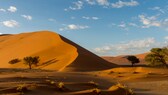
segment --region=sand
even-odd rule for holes
[[[136,94],[137,95],[167,95],[168,91],[167,92],[168,86],[168,70],[166,69],[157,69],[151,68],[137,67],[131,68],[125,67],[123,68],[119,67],[121,68],[116,68],[102,71],[86,72],[60,72],[43,70],[37,69],[38,70],[32,69],[34,70],[24,69],[0,69],[1,74],[0,75],[0,95],[20,95],[20,93],[27,95],[49,95],[47,94],[54,95],[132,95],[130,94],[125,94],[130,91]],[[25,89],[18,90],[19,86]],[[121,84],[124,84],[120,86],[117,86]]]

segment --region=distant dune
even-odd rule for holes
[[[108,62],[94,54],[76,44],[60,35],[53,32],[45,31],[37,31],[39,32],[24,33],[12,35],[6,35],[0,36],[0,68],[26,68],[28,67],[22,63],[24,62],[22,62],[12,65],[8,63],[11,59],[18,58],[22,59],[23,57],[28,56],[39,56],[41,60],[40,61],[40,62],[36,68],[40,68],[53,70],[62,71],[87,71],[102,70],[114,67],[117,65]]]
[[[130,62],[125,58],[124,57],[129,55],[122,55],[114,57],[112,56],[103,56],[101,57],[109,62],[114,63],[120,65],[130,65]],[[135,55],[136,57],[140,59],[140,63],[137,64],[141,65],[145,64],[145,60],[144,60],[146,55],[149,53],[142,53],[144,54],[139,54]]]

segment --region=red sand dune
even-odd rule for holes
[[[115,64],[111,64],[103,59],[83,48],[69,40],[56,33],[47,31],[37,31],[39,32],[24,33],[12,35],[6,35],[0,36],[0,63],[1,63],[0,68],[26,68],[28,67],[22,63],[24,62],[22,62],[12,65],[8,63],[11,60],[15,58],[23,59],[26,56],[39,56],[41,60],[40,61],[38,68],[39,68],[62,71],[87,71],[102,70],[114,67],[116,66]]]
[[[120,65],[130,65],[130,62],[125,58],[124,57],[129,55],[122,55],[120,56],[115,56],[117,57],[109,56],[103,56],[101,57],[109,62],[114,63]],[[140,63],[137,64],[141,65],[145,64],[145,60],[144,60],[146,55],[149,53],[142,53],[144,54],[139,54],[135,55],[138,59],[139,57]]]

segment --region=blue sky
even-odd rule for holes
[[[127,54],[137,54],[149,51],[152,47],[160,47],[167,46],[168,42],[168,0],[0,0],[0,33],[4,34],[13,33],[11,34],[17,33],[35,31],[43,30],[47,30],[54,31],[73,41],[87,49],[99,55],[109,55],[113,56]]]

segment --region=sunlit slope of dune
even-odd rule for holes
[[[28,67],[22,63],[24,62],[22,62],[12,65],[8,63],[11,59],[18,58],[22,59],[26,56],[39,56],[40,58],[40,62],[36,68],[41,68],[54,70],[63,71],[73,70],[74,71],[83,71],[98,70],[110,68],[116,65],[110,64],[106,61],[97,56],[83,48],[67,39],[63,37],[56,33],[47,31],[37,31],[39,32],[24,33],[12,35],[8,35],[0,36],[0,68],[26,68]]]

